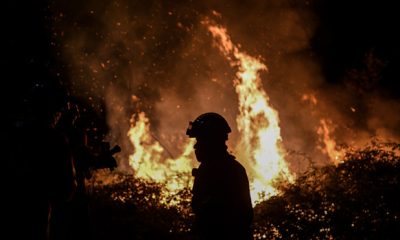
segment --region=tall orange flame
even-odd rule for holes
[[[218,26],[211,25],[205,22],[214,38],[217,46],[232,66],[237,67],[236,79],[234,81],[235,90],[238,95],[239,105],[239,114],[236,119],[240,137],[236,150],[239,158],[245,160],[250,171],[252,194],[253,203],[263,200],[277,193],[274,187],[273,182],[279,178],[288,181],[292,181],[294,177],[289,171],[284,158],[285,152],[281,144],[281,140],[278,112],[270,105],[269,98],[262,85],[259,72],[268,68],[260,60],[240,51],[238,47],[233,44],[225,28]]]

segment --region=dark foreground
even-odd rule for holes
[[[294,184],[278,184],[283,193],[255,206],[254,239],[398,239],[400,232],[400,182],[400,145],[393,143],[388,144],[373,144],[365,149],[348,151],[345,162],[337,166],[330,166],[310,171],[298,178]],[[115,184],[101,185],[93,185],[90,189],[91,236],[96,239],[194,239],[190,232],[192,217],[189,205],[190,191],[186,190],[177,196],[183,200],[179,207],[166,207],[160,203],[160,194],[161,185],[145,182],[126,175],[113,175],[118,180]]]

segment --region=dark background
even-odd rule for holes
[[[396,33],[396,24],[398,21],[398,14],[395,13],[395,5],[389,1],[324,1],[317,1],[315,5],[315,12],[319,17],[320,23],[312,42],[313,47],[321,63],[327,80],[333,82],[340,81],[344,73],[351,68],[358,68],[365,64],[363,61],[365,54],[371,51],[380,59],[384,62],[385,66],[382,73],[382,78],[375,86],[381,90],[385,91],[395,98],[399,98],[399,88],[398,57],[399,51],[398,42],[399,38]]]

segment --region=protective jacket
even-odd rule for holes
[[[220,156],[215,156],[215,159],[210,159],[201,163],[198,169],[193,169],[193,174],[195,178],[192,193],[192,208],[195,214],[195,222],[194,229],[202,239],[252,239],[251,227],[253,216],[253,212],[250,195],[248,178],[245,169],[239,162],[235,160],[235,157],[226,152],[226,153]]]

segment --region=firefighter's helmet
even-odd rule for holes
[[[224,138],[224,140],[228,140],[228,135],[231,131],[228,122],[220,114],[213,112],[207,112],[199,116],[193,121],[189,122],[189,126],[185,134],[191,138],[195,138],[203,136],[213,138]]]

